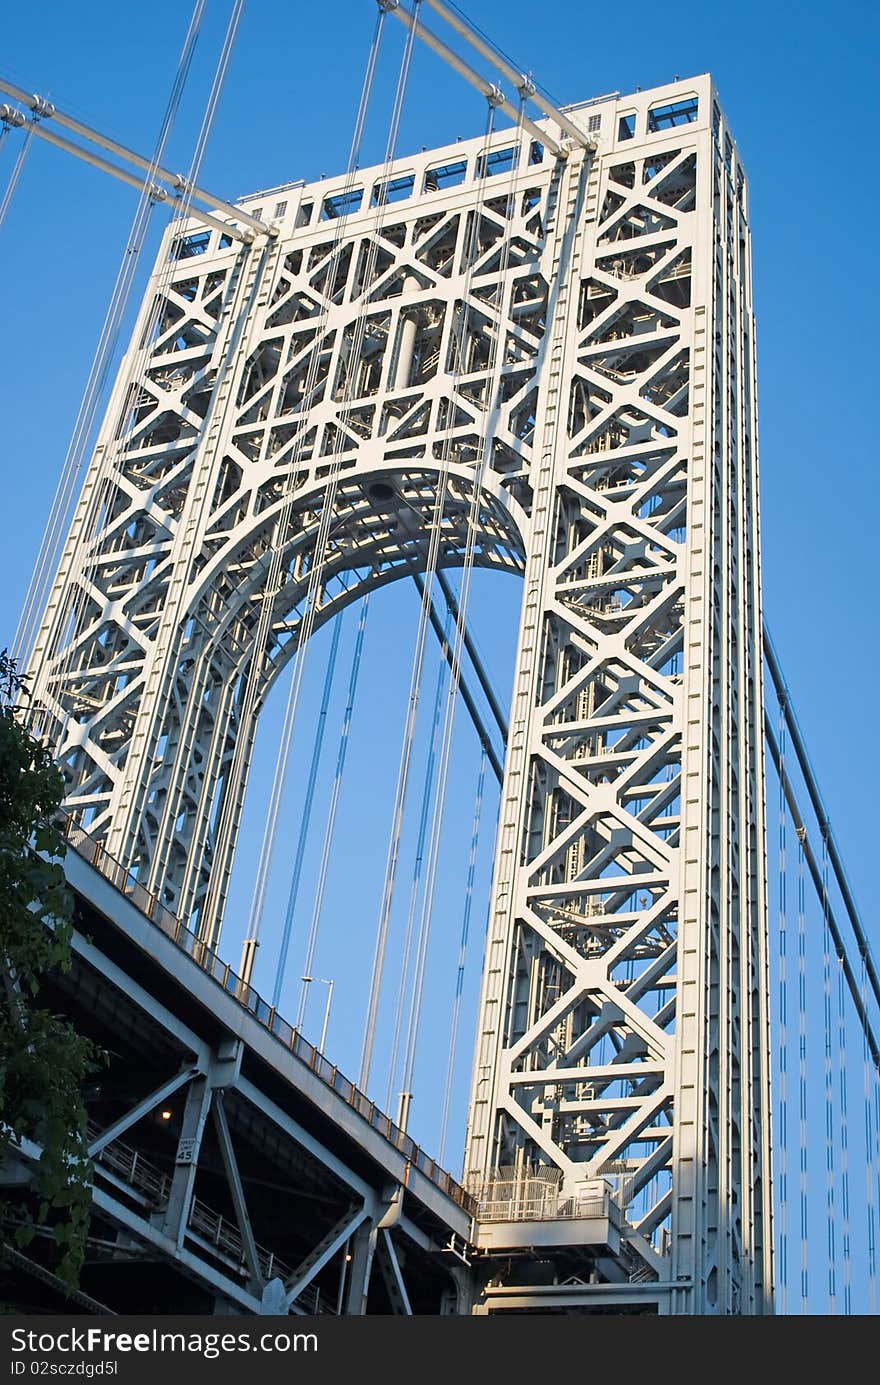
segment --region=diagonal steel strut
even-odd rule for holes
[[[127,170],[121,169],[71,141],[54,136],[41,127],[41,122],[50,119],[90,142],[126,161],[147,174],[150,179],[159,179],[169,184],[169,189],[158,187],[159,200],[181,201],[186,197],[192,198],[243,223],[253,233],[276,235],[277,230],[258,218],[192,183],[181,174],[171,171],[60,110],[45,98],[30,93],[0,74],[0,89],[30,109],[35,118],[30,126],[35,134],[120,179],[141,188],[146,180],[142,178],[136,180]],[[242,233],[210,217],[194,207],[191,214],[243,240]],[[11,107],[6,121],[14,125],[20,124]]]
[[[485,753],[500,786],[503,780],[503,767],[493,747],[476,703],[464,678],[461,668],[455,670],[452,650],[447,641],[444,629],[435,605],[432,599],[430,604],[429,615],[431,625],[440,643],[441,649],[459,689],[462,699],[477,732],[480,743]],[[421,575],[413,574],[413,579],[421,598],[424,600],[425,587]],[[457,610],[453,610],[453,614],[458,615]]]

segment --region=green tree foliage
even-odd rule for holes
[[[62,777],[47,749],[26,728],[15,706],[24,684],[6,650],[0,652],[0,1164],[13,1165],[12,1151],[24,1141],[35,1143],[42,1151],[28,1186],[5,1189],[0,1214],[3,1239],[24,1247],[41,1231],[56,1241],[57,1273],[72,1286],[78,1282],[89,1221],[91,1166],[87,1156],[86,1113],[81,1093],[84,1080],[101,1058],[94,1045],[39,1002],[42,981],[53,969],[69,970],[73,901],[60,864],[67,847],[57,817],[63,791]]]

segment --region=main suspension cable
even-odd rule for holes
[[[463,670],[459,668],[458,673],[459,691],[477,734],[479,744],[486,752],[488,760],[500,786],[503,780],[503,765],[493,746],[475,699],[464,676]],[[432,600],[429,613],[430,623],[439,642],[442,653],[451,671],[453,668],[453,651],[444,634],[444,627]],[[447,610],[456,621],[459,619],[458,608],[453,596],[452,603],[447,602]],[[424,584],[419,574],[413,574],[413,581],[422,598],[424,594]],[[436,575],[438,579],[443,575],[439,568]]]
[[[482,659],[477,648],[476,642],[466,624],[463,624],[464,645],[501,735],[503,743],[506,747],[509,731],[507,719],[503,712]],[[446,602],[457,622],[459,622],[458,606],[454,592],[442,568],[437,574],[437,581]]]
[[[876,1211],[878,1204],[878,1193],[880,1193],[880,1076],[875,1068],[871,1078],[874,1096],[873,1107],[874,1128],[873,1159],[871,1171],[872,1185],[872,1210]],[[872,1312],[877,1314],[877,1256],[875,1243],[872,1258],[873,1274],[871,1282],[871,1296]]]

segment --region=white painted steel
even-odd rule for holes
[[[444,448],[451,458],[441,565],[463,562],[471,488],[486,418],[492,418],[476,562],[526,573],[476,1052],[466,1171],[475,1193],[552,1173],[560,1227],[588,1184],[606,1178],[622,1221],[617,1265],[660,1311],[744,1313],[772,1310],[762,686],[754,356],[747,198],[742,168],[708,76],[590,104],[579,113],[598,150],[571,149],[563,161],[523,137],[513,183],[500,155],[515,134],[459,143],[357,175],[361,206],[336,204],[344,178],[242,200],[251,214],[278,222],[277,241],[249,247],[224,244],[220,232],[169,231],[116,387],[40,634],[34,669],[39,704],[68,776],[68,808],[175,911],[216,941],[245,790],[248,755],[234,759],[236,737],[250,747],[265,693],[295,650],[328,471],[340,463],[329,554],[321,576],[316,628],[369,589],[420,570]],[[254,716],[238,724],[251,660],[258,660],[260,689]],[[479,260],[466,274],[467,217],[480,207]],[[225,804],[234,825],[217,857],[213,833]],[[462,369],[452,363],[457,318],[467,314]],[[275,545],[284,553],[277,590],[264,590]],[[265,646],[253,648],[263,601],[272,605]],[[144,340],[154,297],[161,297],[159,327]],[[377,252],[372,283],[361,282],[371,243]],[[494,398],[490,366],[496,337],[501,351]],[[295,500],[285,533],[276,524],[291,492]],[[649,114],[678,103],[680,124]]]

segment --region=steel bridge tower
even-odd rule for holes
[[[522,570],[523,600],[476,1048],[465,1174],[478,1203],[470,1293],[474,1311],[772,1312],[764,781],[754,344],[746,180],[709,77],[625,97],[609,96],[567,110],[587,138],[580,146],[546,121],[547,146],[521,127],[313,185],[293,184],[242,200],[241,208],[272,224],[271,236],[175,223],[166,234],[104,422],[31,663],[38,711],[67,774],[69,810],[150,890],[213,945],[219,933],[259,709],[302,638],[372,587],[427,569],[432,512],[443,489],[438,561]]]

